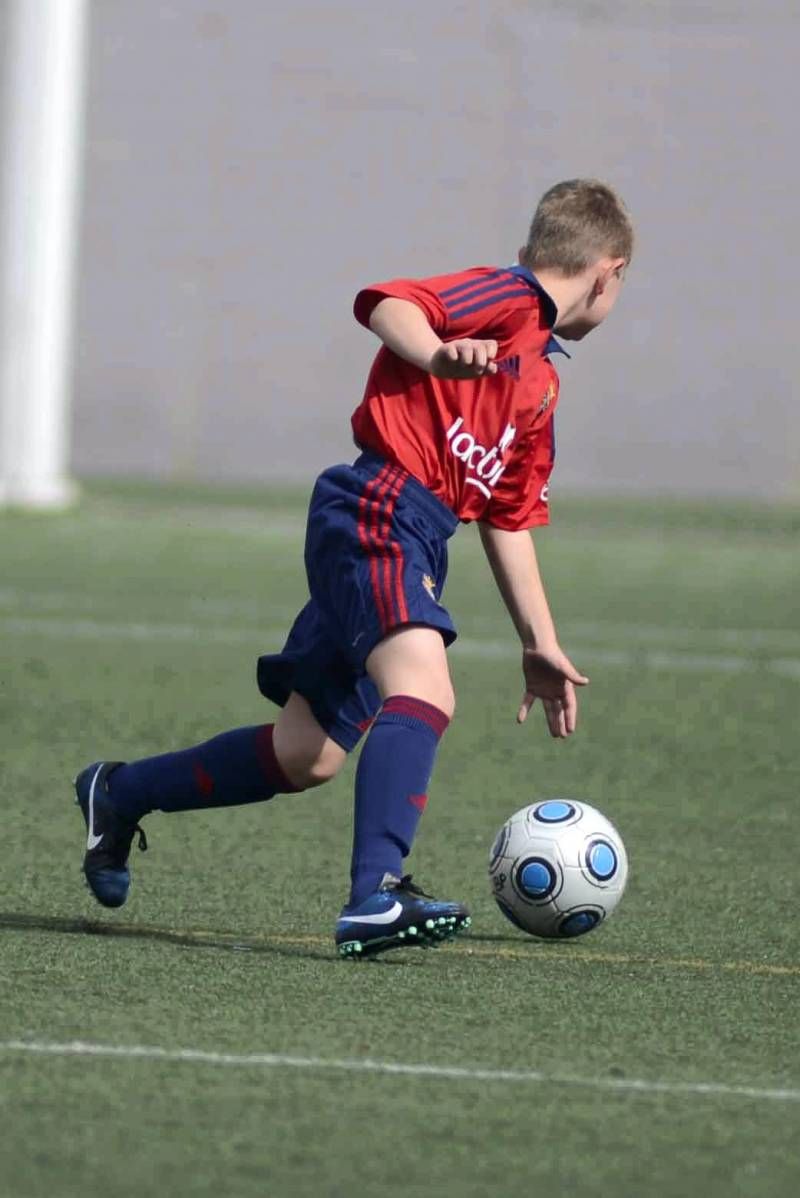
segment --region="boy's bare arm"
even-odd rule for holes
[[[412,302],[387,296],[379,302],[372,311],[369,322],[371,329],[395,355],[440,378],[461,379],[496,373],[497,341],[467,338],[443,342],[430,325],[422,309]]]
[[[579,673],[560,648],[540,573],[532,537],[527,530],[507,531],[479,522],[482,544],[498,587],[523,646],[523,671],[526,689],[517,714],[518,723],[525,720],[536,698],[541,698],[551,736],[564,738],[575,730],[577,717],[577,700],[575,687],[586,685],[589,679]]]

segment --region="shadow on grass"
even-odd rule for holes
[[[0,911],[0,930],[26,931],[140,940],[170,944],[183,948],[221,949],[230,952],[260,954],[298,959],[302,958],[338,965],[340,961],[328,939],[320,935],[299,933],[265,933],[259,937],[224,931],[162,928],[157,926],[99,922],[93,920]],[[404,964],[403,959],[382,956],[368,960],[367,964]]]

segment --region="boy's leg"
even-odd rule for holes
[[[347,754],[326,736],[305,699],[293,692],[274,724],[244,727],[225,732],[191,748],[123,764],[109,776],[109,792],[121,811],[134,823],[154,809],[170,812],[237,805],[263,801],[279,793],[294,793],[327,780],[341,768]]]
[[[365,663],[384,703],[366,739],[357,768],[350,906],[356,906],[377,889],[386,874],[401,878],[403,857],[408,856],[425,803],[439,741],[453,714],[455,702],[443,638],[435,628],[408,625],[391,634],[376,646]]]
[[[127,860],[138,820],[154,809],[172,812],[264,801],[279,793],[292,793],[320,784],[336,774],[346,758],[346,751],[328,737],[315,718],[306,700],[294,692],[288,699],[275,724],[235,729],[191,748],[130,763],[96,763],[82,772],[76,781],[77,798],[87,824],[88,836],[83,868],[89,885],[98,901],[108,906],[120,906],[126,899],[130,881]]]
[[[384,701],[367,737],[357,771],[351,900],[337,920],[336,940],[341,956],[354,959],[404,945],[432,946],[471,926],[468,909],[459,903],[439,901],[424,893],[402,871],[403,859],[409,853],[424,805],[438,742],[453,712],[454,701],[442,636],[436,629],[419,626],[405,626],[382,641],[367,659],[367,668]]]

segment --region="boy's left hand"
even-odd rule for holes
[[[537,697],[541,699],[551,736],[563,739],[575,731],[577,719],[577,699],[575,687],[588,685],[589,680],[576,669],[557,644],[546,649],[527,647],[523,649],[522,665],[526,689],[517,714],[518,723],[524,722]]]

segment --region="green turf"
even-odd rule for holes
[[[455,538],[447,597],[464,639],[452,659],[460,710],[445,739],[412,867],[422,884],[472,905],[474,930],[452,946],[349,966],[334,957],[330,929],[345,889],[351,818],[352,763],[327,789],[260,807],[147,820],[151,851],[133,856],[134,886],[128,907],[115,914],[97,908],[81,885],[82,826],[68,784],[76,769],[99,755],[131,757],[181,745],[270,714],[254,687],[254,658],[279,640],[302,598],[302,498],[296,490],[225,492],[105,484],[89,486],[80,509],[64,516],[0,515],[0,771],[4,868],[0,877],[0,1040],[94,1043],[517,1071],[613,1084],[631,1081],[798,1091],[800,951],[797,917],[800,667],[798,510],[698,504],[569,501],[556,508],[553,528],[537,538],[565,648],[593,680],[582,700],[580,733],[566,744],[549,740],[540,714],[524,729],[513,723],[520,687],[514,642],[471,529]],[[800,1186],[796,1101],[730,1093],[618,1091],[574,1083],[388,1075],[296,1067],[42,1056],[2,1048],[0,1054],[3,1198],[169,1195],[286,1196],[549,1194],[782,1198]],[[632,862],[629,890],[614,920],[578,942],[544,945],[518,934],[493,907],[485,876],[488,847],[501,820],[526,801],[570,794],[601,806],[622,830]]]

